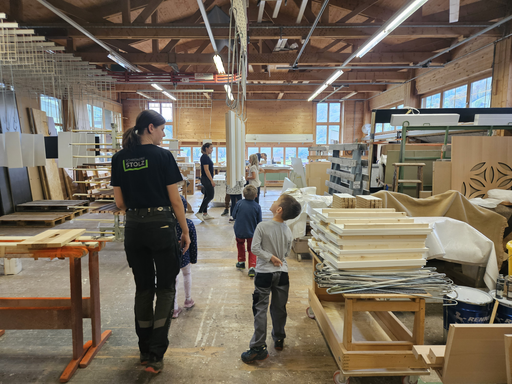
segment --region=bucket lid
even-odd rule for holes
[[[450,298],[459,301],[471,304],[482,305],[488,304],[493,302],[493,297],[489,294],[481,290],[469,287],[461,286],[454,287],[454,291],[447,295]]]
[[[512,308],[512,301],[508,300],[504,298],[500,299],[495,296],[496,291],[494,290],[493,290],[489,292],[489,293],[494,299],[499,301],[500,304],[506,307]]]

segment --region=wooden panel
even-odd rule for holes
[[[306,185],[312,187],[316,187],[316,195],[324,195],[324,193],[328,192],[328,188],[325,184],[325,181],[329,180],[329,176],[326,171],[329,169],[331,164],[328,162],[313,162],[306,164]]]
[[[449,330],[444,361],[442,380],[444,384],[467,383],[503,383],[507,381],[506,372],[504,341],[504,335],[512,333],[512,325],[508,324],[451,324]]]
[[[451,161],[434,161],[433,164],[432,194],[432,195],[436,195],[447,191],[451,189],[452,167]]]
[[[452,147],[452,169],[451,188],[459,191],[468,198],[485,197],[489,189],[508,189],[512,188],[512,137],[484,137],[468,136],[466,137],[454,137]]]
[[[45,248],[52,248],[61,247],[65,245],[74,240],[83,234],[87,230],[83,229],[72,229],[70,230],[48,230],[41,233],[35,236],[30,237],[22,242],[17,244],[17,247],[34,249]]]
[[[431,72],[431,74],[418,78],[416,81],[417,92],[420,94],[428,93],[439,89],[446,88],[450,85],[475,76],[490,74],[493,60],[493,45],[478,52],[445,67]]]

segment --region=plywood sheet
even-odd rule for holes
[[[465,383],[505,383],[507,380],[506,374],[505,351],[505,339],[504,335],[512,333],[512,325],[508,324],[454,324],[450,325],[444,361],[442,380],[444,384]]]
[[[46,167],[45,167],[48,184],[49,189],[50,193],[50,199],[55,200],[64,200],[63,192],[62,189],[59,169],[54,159],[47,159],[46,162]]]
[[[486,197],[489,189],[512,189],[512,137],[489,137],[467,136],[465,137],[452,137],[452,167],[451,188],[460,192],[467,198]]]
[[[28,248],[33,249],[52,248],[61,247],[69,243],[82,235],[87,230],[83,229],[71,229],[67,230],[48,230],[41,233],[35,236],[33,236],[15,245],[19,248]]]
[[[452,167],[451,161],[434,161],[433,164],[433,176],[432,191],[432,195],[436,195],[447,191],[451,189]]]

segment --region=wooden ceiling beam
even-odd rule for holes
[[[198,22],[202,17],[201,12],[198,7],[197,11],[192,15],[179,22],[179,23],[188,24],[194,24]],[[214,4],[215,0],[208,0],[204,1],[203,5],[206,11]]]
[[[373,5],[360,12],[358,12],[365,16],[380,20],[388,20],[393,16],[396,11],[380,6]],[[345,10],[354,11],[361,6],[361,0],[330,0],[329,3],[330,7],[340,8]],[[320,3],[324,0],[311,0]]]
[[[176,40],[171,39],[161,51],[161,53],[168,53],[172,51],[179,42],[181,40],[177,39],[174,39]]]
[[[281,93],[292,94],[312,94],[318,87],[318,85],[301,84],[289,85],[283,84],[271,85],[247,84],[247,92],[253,93],[270,94],[277,94]],[[339,90],[339,93],[349,93],[354,91],[361,92],[381,92],[387,89],[385,85],[350,85]],[[116,92],[135,92],[138,90],[150,90],[151,86],[148,84],[116,84]],[[216,91],[224,91],[224,86],[220,84],[209,84],[207,87]],[[198,89],[198,86],[190,85],[179,85],[178,89],[182,90],[191,89]],[[333,91],[332,87],[328,87],[325,91],[325,93],[329,93]]]
[[[141,13],[137,16],[133,22],[133,24],[141,23],[145,23],[148,18],[151,17],[163,1],[164,0],[151,0]]]
[[[257,81],[261,82],[268,81],[301,81],[322,82],[332,75],[332,71],[323,71],[305,72],[294,71],[286,73],[281,72],[269,74],[265,73],[250,73],[248,76],[248,82]],[[341,82],[359,81],[357,82],[366,81],[372,82],[379,81],[408,81],[412,76],[406,72],[382,71],[368,72],[370,71],[350,71],[345,73],[337,80]]]
[[[131,0],[119,0],[122,4],[121,8],[122,16],[122,24],[126,25],[130,25],[131,23]]]
[[[313,13],[309,7],[307,7],[308,3],[308,0],[294,0],[294,2],[299,8],[299,12],[296,20],[296,24],[300,24],[302,21],[303,17],[305,18],[307,22],[312,23],[313,23],[316,18],[316,17]]]
[[[49,0],[47,1],[65,13],[78,19],[90,23],[103,23],[108,22],[96,14],[82,8],[80,8],[63,0]],[[14,0],[17,1],[21,3],[21,0]]]
[[[160,53],[156,54],[148,53],[128,53],[123,56],[129,61],[134,64],[177,63],[181,64],[196,65],[210,64],[212,61],[212,54],[204,54]],[[406,64],[413,63],[428,59],[432,54],[428,52],[400,52],[395,53],[372,53],[366,54],[363,58],[353,60],[353,64],[386,64],[390,65],[397,64]],[[293,62],[296,57],[296,52],[291,53],[253,54],[248,54],[248,63],[252,65],[281,65],[286,66]],[[327,52],[322,54],[312,53],[307,53],[302,55],[299,65],[312,64],[329,65],[337,65],[348,58],[351,54],[345,53],[338,54]],[[83,60],[99,64],[110,63],[107,52],[79,52],[75,53],[81,56]],[[435,59],[435,63],[444,63],[443,56]],[[220,54],[224,62],[228,61],[227,54]]]
[[[107,4],[91,8],[88,11],[102,18],[106,18],[112,16],[118,15],[123,13],[123,9],[125,9],[126,5],[123,0],[116,0]],[[130,10],[133,11],[145,7],[149,4],[150,0],[130,0]]]
[[[210,39],[205,28],[159,28],[148,25],[147,28],[114,28],[95,26],[93,30],[96,37],[102,39],[110,38],[119,39],[150,39],[154,38],[185,39]],[[456,38],[460,36],[468,36],[482,28],[468,27],[455,27],[447,23],[439,23],[434,26],[417,27],[399,26],[393,33],[392,38]],[[313,32],[312,39],[326,38],[337,39],[367,39],[372,36],[376,29],[363,24],[355,24],[350,28],[318,28]],[[308,34],[310,27],[299,28],[287,28],[283,25],[282,30],[278,28],[265,29],[261,28],[250,29],[251,39],[301,39]],[[229,27],[212,27],[215,39],[229,39]],[[74,28],[68,27],[68,37],[84,38],[83,34]],[[482,36],[501,37],[499,29],[493,29]]]
[[[507,14],[507,10],[506,6],[489,6],[489,1],[480,1],[465,5],[459,7],[459,22],[474,22],[494,20],[494,19],[501,18]],[[444,11],[424,16],[423,17],[423,22],[447,22],[449,19],[449,10]]]
[[[337,24],[346,23],[356,16],[363,12],[370,7],[379,1],[380,0],[365,0],[367,1],[362,1],[360,5],[353,10],[348,14],[343,17],[336,22]]]

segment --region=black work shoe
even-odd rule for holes
[[[228,209],[225,209],[221,215],[221,216],[225,216],[228,215],[229,211]]]
[[[268,346],[264,345],[263,346],[250,348],[250,349],[243,353],[242,352],[241,358],[244,363],[249,364],[253,363],[256,361],[260,361],[264,360],[269,356],[268,352],[267,347]]]
[[[159,359],[161,360],[150,360],[147,364],[145,371],[150,373],[157,374],[161,372],[163,368],[163,359]]]
[[[236,264],[236,268],[241,269],[245,269],[245,262],[237,262]]]
[[[250,269],[249,267],[248,276],[250,277],[254,277],[255,275],[255,268],[251,267]]]
[[[150,355],[149,352],[143,353],[142,351],[140,354],[140,361],[141,365],[147,365],[150,359]]]
[[[284,344],[284,339],[280,339],[282,340],[276,340],[274,343],[274,348],[279,351],[283,350]]]

